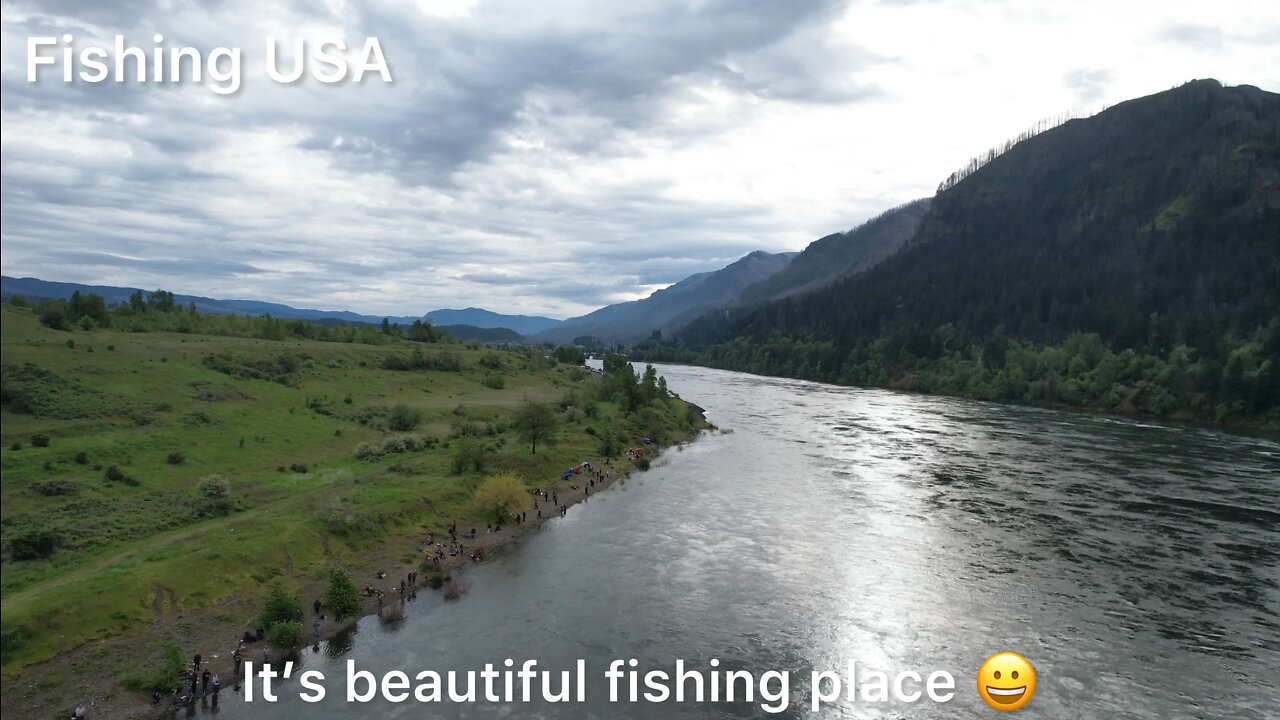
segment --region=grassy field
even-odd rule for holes
[[[530,486],[552,487],[565,466],[599,454],[603,437],[613,435],[621,448],[650,432],[678,432],[697,423],[688,406],[678,401],[655,401],[642,413],[624,413],[615,403],[591,399],[598,378],[578,368],[477,346],[397,340],[378,345],[95,330],[59,331],[43,327],[30,310],[6,307],[2,311],[3,400],[0,499],[4,545],[2,591],[4,677],[94,640],[145,631],[162,615],[214,607],[231,596],[261,596],[275,578],[319,577],[330,565],[357,563],[395,538],[418,537],[455,519],[464,527],[492,519],[471,502],[471,492],[487,472],[516,469]],[[554,403],[560,418],[559,442],[533,454],[507,422],[525,400]],[[414,351],[456,359],[457,370],[384,370],[388,356],[409,358]],[[379,448],[408,433],[426,448],[357,460],[360,445]],[[388,430],[390,408],[404,403],[421,416],[420,424],[409,433]],[[58,546],[48,557],[18,560],[15,546],[43,534]],[[230,511],[201,494],[200,481],[215,474],[228,486]],[[455,457],[464,446],[481,456],[485,469],[456,472]]]

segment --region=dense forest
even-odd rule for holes
[[[1166,92],[1120,104],[1091,118],[1073,120],[1022,140],[954,184],[944,184],[916,234],[903,250],[866,272],[810,294],[747,309],[710,314],[689,325],[674,341],[635,348],[638,358],[693,362],[734,369],[850,384],[886,386],[994,399],[1099,408],[1168,416],[1280,423],[1280,322],[1276,319],[1280,268],[1280,95],[1245,86],[1226,88],[1214,81],[1197,81]]]

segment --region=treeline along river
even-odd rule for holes
[[[722,669],[789,670],[793,675],[792,705],[776,717],[811,717],[802,689],[813,669],[843,669],[848,661],[887,672],[947,670],[956,677],[956,697],[947,704],[833,703],[819,717],[979,718],[994,715],[977,698],[973,678],[983,657],[1006,648],[1024,654],[1039,670],[1039,690],[1021,715],[1030,718],[1276,718],[1280,700],[1280,443],[1205,429],[760,377],[702,368],[659,367],[674,391],[703,406],[719,430],[666,453],[653,468],[595,496],[499,557],[468,569],[469,593],[455,602],[427,592],[408,604],[407,618],[391,625],[366,617],[354,632],[301,654],[300,667],[324,672],[329,696],[317,705],[300,702],[296,680],[279,685],[280,702],[245,704],[242,695],[224,691],[218,714],[235,718],[462,717],[761,717],[756,704],[609,705],[602,673],[613,658],[637,658],[641,669],[671,669],[677,657],[704,671],[715,657]],[[345,662],[373,672],[500,668],[505,659],[536,659],[542,668],[570,669],[580,657],[588,666],[587,702],[557,705],[345,703]]]

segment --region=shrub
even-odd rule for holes
[[[111,465],[106,470],[104,475],[107,480],[113,482],[119,482],[131,486],[136,486],[140,483],[134,478],[126,474],[117,465]]]
[[[68,339],[65,343],[66,347],[70,349],[75,349],[76,344],[74,339]]]
[[[233,506],[229,485],[221,475],[209,475],[201,479],[197,486],[197,493],[200,503],[200,511],[202,515],[225,515],[229,513]]]
[[[40,433],[32,435],[30,439],[31,445],[34,447],[48,447],[50,443],[50,439],[48,435]]]
[[[522,479],[517,474],[509,472],[488,476],[473,493],[473,501],[479,508],[492,512],[499,523],[506,519],[508,515],[528,503],[528,491]]]
[[[20,451],[23,446],[21,442],[15,442],[11,444],[10,449],[12,451]]]
[[[388,414],[388,427],[395,431],[404,432],[412,430],[416,428],[420,422],[420,413],[404,404],[397,404],[391,408]]]
[[[186,457],[184,453],[175,451],[169,453],[166,459],[167,464],[174,465],[182,465],[185,461]]]
[[[305,474],[309,471],[305,464],[298,463],[294,463],[289,466],[290,471],[296,473],[301,474]]]
[[[11,555],[16,560],[32,560],[48,558],[62,543],[62,537],[53,531],[45,530],[32,530],[12,537],[9,542]]]
[[[65,331],[70,329],[65,311],[60,305],[54,305],[45,309],[41,314],[40,319],[40,323],[52,329]]]
[[[269,626],[267,630],[267,640],[274,647],[285,649],[290,649],[300,645],[303,626],[301,622],[294,620],[277,622]]]
[[[82,465],[87,464],[89,460],[88,456],[86,452],[80,451],[82,452],[77,452],[74,458],[74,463]]]
[[[501,389],[505,388],[505,380],[503,376],[499,374],[487,374],[482,382],[485,386],[494,389]]]
[[[49,480],[31,484],[31,489],[38,494],[44,496],[61,496],[74,494],[79,490],[79,486],[75,483],[67,480]]]
[[[370,443],[361,443],[356,448],[354,452],[355,459],[371,461],[376,460],[382,455],[381,449],[377,446]]]
[[[651,465],[651,461],[646,457],[640,457],[636,463],[637,468],[642,471],[646,471],[650,469]]]

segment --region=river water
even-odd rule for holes
[[[497,558],[467,570],[470,592],[453,603],[426,592],[408,605],[407,618],[392,625],[367,617],[354,633],[301,655],[301,668],[323,671],[329,696],[318,705],[301,702],[295,674],[272,704],[224,691],[218,714],[235,718],[694,717],[985,718],[999,715],[981,703],[974,688],[977,667],[989,654],[1008,649],[1026,656],[1039,672],[1038,690],[1018,716],[1029,718],[1278,718],[1280,702],[1280,443],[1202,429],[770,378],[700,368],[660,367],[673,390],[704,407],[719,430],[666,453],[654,467],[600,493]],[[345,702],[346,661],[373,672],[500,668],[506,659],[537,659],[540,668],[570,669],[583,658],[588,677],[585,703],[549,704],[375,702],[353,705]],[[791,672],[790,706],[775,716],[753,703],[608,704],[604,672],[611,660],[633,658],[641,670],[672,670],[676,658],[697,669],[777,670]],[[811,670],[843,670],[852,659],[861,672],[949,671],[958,686],[949,703],[840,701],[811,713],[806,694]]]

